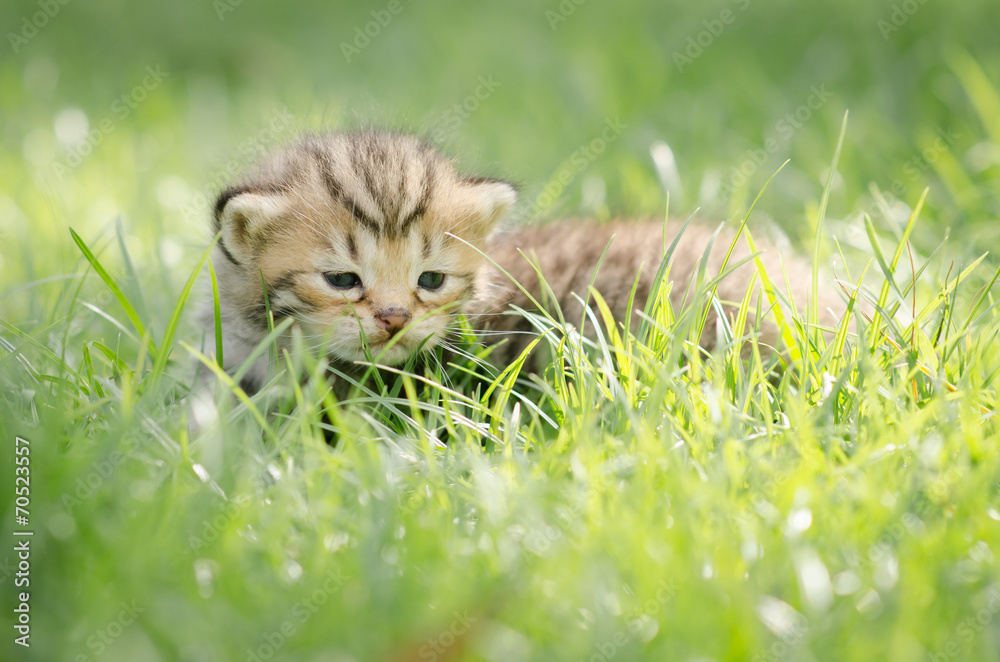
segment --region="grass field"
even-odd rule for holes
[[[118,2],[19,2],[1,6],[0,109],[0,417],[5,535],[0,554],[5,660],[189,661],[626,660],[1000,660],[1000,438],[998,434],[1000,178],[1000,8],[989,0],[959,2],[677,3],[532,2],[276,6],[231,0],[138,6]],[[607,332],[598,295],[587,323],[604,331],[594,344],[541,315],[536,321],[560,360],[537,376],[511,369],[493,378],[472,362],[429,368],[384,385],[372,381],[339,403],[326,390],[322,363],[299,349],[281,357],[272,385],[252,399],[240,398],[225,377],[211,380],[215,398],[193,402],[198,350],[213,347],[189,314],[208,299],[211,196],[250,159],[304,130],[370,124],[418,131],[474,171],[516,179],[523,190],[514,220],[663,214],[746,227],[739,241],[768,236],[829,264],[856,302],[843,325],[822,334],[807,301],[781,310],[789,364],[778,372],[738,321],[716,327],[720,348],[709,354],[695,348],[717,274],[707,274],[687,305],[671,310],[663,297],[648,304],[649,324]],[[28,467],[27,524],[16,521],[17,470]],[[29,610],[30,649],[15,643],[24,602]],[[785,277],[760,271],[758,278],[779,297]]]

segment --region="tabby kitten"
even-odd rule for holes
[[[569,222],[511,232],[494,232],[500,219],[516,200],[515,187],[501,180],[459,175],[452,162],[413,136],[370,130],[361,132],[310,136],[268,157],[243,181],[222,192],[215,207],[214,226],[219,235],[214,258],[218,276],[225,368],[234,372],[268,333],[268,304],[276,322],[292,316],[307,339],[321,344],[333,364],[345,371],[366,358],[365,347],[384,364],[401,364],[414,353],[442,343],[458,313],[467,312],[479,327],[509,336],[510,342],[495,355],[500,363],[511,360],[526,345],[530,328],[523,316],[502,314],[512,305],[531,310],[531,301],[481,255],[485,251],[540,301],[543,297],[535,269],[518,251],[534,256],[568,318],[578,320],[582,309],[572,292],[585,296],[595,265],[612,235],[616,235],[595,282],[619,320],[626,319],[629,292],[642,264],[636,303],[640,308],[650,290],[662,248],[662,222],[601,224]],[[672,298],[678,303],[711,237],[711,230],[693,226],[685,232],[674,258]],[[721,300],[740,301],[753,268],[746,264],[723,281],[718,293]],[[249,392],[258,390],[268,376],[266,355],[250,368],[240,385]],[[732,235],[721,234],[709,258],[708,273],[716,273]],[[776,330],[764,325],[764,342],[776,342]],[[797,300],[804,300],[804,279],[798,278]],[[792,269],[806,268],[793,260]]]

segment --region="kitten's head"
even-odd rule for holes
[[[516,199],[516,189],[504,181],[459,176],[452,163],[415,138],[381,131],[311,137],[271,157],[246,181],[223,192],[216,204],[217,260],[228,260],[227,271],[242,282],[240,308],[256,311],[257,323],[266,325],[262,279],[267,283],[268,301],[275,317],[293,316],[309,337],[328,340],[327,354],[342,361],[364,360],[363,341],[382,362],[398,365],[421,347],[434,347],[463,305],[475,296],[485,241],[495,224]],[[382,354],[388,341],[398,335],[394,345]]]

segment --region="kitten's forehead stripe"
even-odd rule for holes
[[[339,203],[349,210],[352,216],[377,236],[381,233],[380,225],[368,216],[358,204],[355,199],[346,193],[344,185],[337,179],[333,171],[334,165],[328,153],[324,153],[321,149],[315,146],[310,146],[309,151],[315,158],[319,166],[324,184],[330,197],[335,203]],[[357,171],[356,159],[354,164]]]
[[[316,161],[320,171],[324,183],[330,195],[335,201],[339,201],[343,194],[343,187],[333,174],[333,164],[329,155],[316,145],[309,145],[307,148],[308,153],[312,155]]]
[[[356,172],[360,171],[363,177],[367,191],[381,214],[386,219],[389,215],[383,204],[384,200],[377,195],[378,188],[376,184],[374,169],[370,163],[363,162],[361,158],[359,146],[355,143],[352,154]],[[378,146],[372,145],[370,148],[372,156],[377,158],[377,152]],[[384,153],[381,166],[384,168]]]
[[[361,140],[352,142],[349,149],[352,166],[359,181],[363,180],[364,192],[373,202],[383,217],[378,231],[388,239],[397,239],[407,235],[413,223],[425,213],[430,190],[429,174],[433,171],[424,149],[417,149],[416,154],[406,152],[403,145],[393,143],[387,136],[371,135]],[[414,174],[410,170],[417,167],[417,161],[423,172],[423,186],[419,195],[415,195],[415,183],[411,182]],[[411,203],[413,207],[403,219],[404,211]]]
[[[364,180],[364,187],[357,193],[367,193],[371,199],[377,212],[384,217],[386,212],[380,205],[376,190],[373,171],[362,161],[361,146],[358,142],[353,142],[350,149],[351,163],[355,176],[359,181]],[[377,222],[359,206],[359,196],[352,196],[349,200],[352,213],[357,218],[378,236],[382,233],[382,226]],[[374,148],[369,144],[368,151]]]
[[[403,237],[407,236],[413,224],[425,215],[432,192],[434,184],[434,170],[429,161],[424,160],[424,183],[421,195],[414,208],[408,216],[401,224],[400,233]]]
[[[397,198],[401,201],[405,200],[408,191],[409,169],[404,166],[401,169],[401,175],[399,179],[399,183],[397,189]]]
[[[354,233],[350,232],[347,236],[347,243],[348,251],[352,260],[357,264],[359,257],[356,239]]]
[[[367,214],[357,203],[354,199],[345,195],[342,198],[342,203],[349,208],[353,217],[367,229],[377,238],[380,238],[382,234],[382,228],[380,224],[367,215]]]

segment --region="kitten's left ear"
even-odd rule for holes
[[[517,190],[514,185],[502,180],[482,178],[465,180],[475,195],[476,216],[480,219],[479,225],[486,231],[490,231],[517,200]]]

